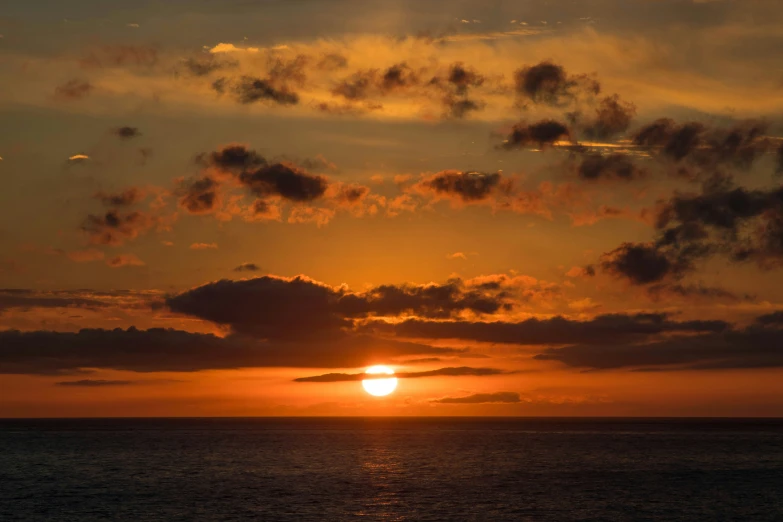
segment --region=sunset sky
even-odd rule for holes
[[[0,417],[117,416],[392,415],[783,416],[783,5],[779,0],[396,0],[116,0],[33,0],[0,6]],[[389,365],[400,377],[396,392],[380,399],[365,393],[359,381],[368,365]]]

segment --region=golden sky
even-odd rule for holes
[[[783,6],[777,1],[646,0],[397,2],[347,0],[119,2],[37,0],[3,8],[0,22],[0,250],[0,417],[103,416],[363,415],[783,416],[783,187]],[[366,394],[359,382],[366,367],[378,364],[393,368],[399,379],[394,393],[380,399]]]

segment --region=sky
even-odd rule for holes
[[[0,6],[0,398],[0,417],[384,415],[635,416],[783,416],[783,106],[783,5],[777,0],[495,0],[491,1],[271,0],[73,1],[35,0]],[[361,389],[362,372],[371,365],[388,365],[399,377],[395,393],[375,398]]]

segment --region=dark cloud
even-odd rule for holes
[[[514,76],[516,92],[521,95],[537,103],[542,103],[556,106],[564,104],[581,94],[596,95],[600,93],[600,84],[591,77],[584,75],[568,75],[563,67],[548,61],[532,66],[524,67],[516,71]]]
[[[502,370],[490,368],[450,367],[435,370],[418,372],[403,372],[395,373],[394,377],[405,379],[410,378],[440,377],[445,376],[450,377],[473,376],[487,376],[498,375],[508,373]],[[376,379],[389,378],[389,375],[359,373],[357,374],[332,373],[317,376],[297,378],[293,382],[325,383],[332,382],[351,382],[369,379]]]
[[[211,53],[186,59],[182,64],[188,72],[194,76],[207,76],[216,71],[238,67],[239,63],[233,60],[229,60]]]
[[[443,102],[446,108],[446,116],[448,117],[461,119],[468,115],[471,112],[482,110],[486,105],[482,102],[473,100],[466,98],[457,98],[450,96],[444,98]]]
[[[656,239],[648,243],[625,243],[602,257],[602,268],[609,273],[626,278],[636,284],[647,284],[669,279],[678,279],[696,268],[697,261],[720,254],[735,262],[754,261],[764,268],[778,267],[783,261],[783,188],[763,189],[747,189],[734,186],[730,178],[714,177],[705,183],[702,194],[691,195],[677,194],[668,201],[660,203],[657,210]]]
[[[253,263],[244,263],[234,268],[233,271],[238,272],[244,272],[248,271],[253,272],[258,271],[261,269],[260,268],[257,264]]]
[[[179,205],[192,214],[208,214],[220,207],[221,198],[220,189],[220,184],[210,176],[206,176],[197,180],[186,183],[184,187],[185,193],[179,200]]]
[[[720,333],[671,338],[643,344],[607,343],[580,344],[558,348],[551,348],[534,357],[539,360],[558,361],[570,367],[593,369],[646,368],[659,368],[698,370],[756,368],[774,368],[783,367],[783,329],[777,328],[781,325],[773,320],[765,324],[777,327],[764,326],[764,321],[761,317],[758,323],[741,330],[730,329]]]
[[[492,193],[500,188],[503,181],[501,173],[464,172],[460,171],[442,171],[423,180],[417,186],[418,190],[433,192],[439,196],[453,198],[466,203],[481,201],[490,197]]]
[[[76,100],[81,99],[89,95],[94,89],[93,85],[87,81],[73,79],[61,85],[60,85],[55,88],[55,97],[65,100]]]
[[[758,324],[767,326],[772,325],[779,325],[783,326],[783,311],[777,311],[772,313],[760,316],[755,320]]]
[[[408,313],[435,318],[447,318],[459,312],[468,311],[478,314],[491,314],[506,309],[503,291],[491,292],[486,289],[465,288],[461,280],[454,280],[443,284],[413,285],[381,285],[361,293],[343,295],[339,302],[338,309],[348,317],[375,316],[396,316]]]
[[[104,205],[116,207],[123,206],[130,206],[143,200],[147,196],[140,188],[132,187],[119,192],[115,193],[108,193],[101,191],[97,192],[94,196],[95,198],[100,200]]]
[[[351,205],[358,203],[368,195],[370,191],[369,187],[353,184],[341,186],[334,198],[338,204]]]
[[[729,327],[727,323],[720,321],[672,321],[667,314],[650,314],[609,314],[597,316],[589,320],[582,321],[565,318],[560,316],[548,319],[531,318],[520,322],[429,321],[417,319],[410,319],[394,324],[378,321],[369,323],[364,330],[393,334],[398,337],[414,339],[456,339],[480,342],[528,345],[569,344],[573,343],[594,344],[617,342],[665,334],[682,333],[719,332]]]
[[[724,288],[707,286],[700,284],[686,284],[675,283],[671,284],[658,284],[648,287],[648,294],[655,299],[661,299],[671,297],[677,297],[696,300],[723,301],[735,302],[743,300],[752,300],[753,296],[746,294],[741,296]]]
[[[125,330],[84,329],[77,332],[55,332],[47,331],[21,332],[12,330],[0,331],[0,374],[74,375],[84,373],[86,369],[107,369],[138,372],[192,372],[204,370],[262,367],[340,368],[353,367],[365,367],[380,360],[389,360],[399,357],[429,354],[433,355],[458,354],[458,350],[359,336],[312,340],[305,342],[275,342],[232,336],[222,338],[212,335],[157,328],[146,330],[129,329]]]
[[[604,140],[609,139],[628,130],[636,113],[635,104],[624,102],[620,99],[619,95],[615,94],[602,99],[595,111],[594,117],[583,118],[581,114],[575,113],[570,116],[576,126],[587,139],[594,140]]]
[[[106,245],[120,245],[129,240],[134,239],[151,228],[156,220],[146,214],[136,211],[125,214],[121,214],[118,210],[112,209],[101,215],[88,215],[81,228],[89,235],[91,243]]]
[[[237,281],[223,280],[207,284],[168,298],[167,303],[173,311],[229,326],[236,332],[269,339],[337,335],[343,329],[351,329],[354,319],[375,316],[395,316],[413,314],[426,317],[443,318],[462,312],[471,312],[477,314],[490,314],[507,308],[506,294],[502,291],[468,288],[458,279],[442,284],[416,285],[383,285],[361,292],[351,292],[341,287],[332,287],[301,276],[292,279],[264,276],[257,278]]]
[[[672,120],[664,118],[651,123],[638,130],[633,136],[633,140],[636,145],[648,148],[653,153],[677,162],[686,162],[700,167],[711,168],[721,165],[729,165],[741,168],[750,168],[759,156],[770,150],[771,143],[766,135],[767,123],[756,121],[742,122],[728,128],[712,128],[700,122],[688,122],[679,124]]]
[[[244,171],[239,175],[238,180],[247,187],[256,195],[260,197],[277,196],[296,202],[307,202],[320,198],[325,192],[328,186],[328,180],[322,176],[308,174],[293,164],[281,163],[276,163],[271,165],[259,167],[258,169]]]
[[[679,275],[691,266],[690,262],[683,264],[674,264],[667,255],[659,250],[654,243],[623,243],[620,247],[602,256],[601,266],[604,271],[618,277],[624,277],[636,284],[640,285],[657,282],[672,274]]]
[[[543,120],[533,124],[521,123],[516,124],[500,148],[508,150],[532,146],[536,146],[540,148],[550,145],[564,138],[570,140],[570,130],[563,124],[554,120]]]
[[[169,379],[156,379],[134,380],[113,380],[91,379],[83,379],[81,380],[55,382],[56,386],[93,388],[123,386],[129,386],[144,385],[166,383],[176,383],[181,381]]]
[[[777,149],[776,154],[776,174],[783,174],[783,141]]]
[[[329,53],[322,56],[315,66],[319,69],[330,71],[345,68],[348,64],[348,60],[345,56],[338,53]]]
[[[270,80],[247,76],[242,76],[232,88],[238,102],[242,104],[249,104],[261,101],[271,101],[279,105],[296,105],[299,101],[299,95],[285,86],[276,87]]]
[[[431,79],[428,85],[444,92],[442,102],[445,108],[444,117],[460,119],[466,117],[469,113],[481,110],[485,107],[485,103],[468,97],[470,89],[482,86],[486,79],[474,69],[466,66],[459,61],[450,66],[445,76],[436,76]]]
[[[220,150],[197,156],[197,161],[203,165],[210,166],[235,176],[237,181],[249,189],[252,193],[261,198],[276,196],[295,202],[310,202],[323,196],[329,184],[325,177],[308,173],[292,163],[275,163],[271,164],[263,157],[256,152],[241,145],[229,145]],[[213,192],[213,186],[207,192]]]
[[[352,324],[335,308],[342,293],[334,288],[303,277],[288,279],[265,276],[257,278],[239,281],[223,280],[201,286],[167,299],[167,303],[173,311],[205,319],[219,324],[231,326],[235,332],[273,339],[305,336],[310,337],[334,333]]]
[[[631,181],[645,176],[646,172],[635,165],[631,158],[624,154],[617,153],[604,156],[596,153],[594,154],[588,154],[582,159],[577,171],[580,178],[586,180],[624,180]]]
[[[477,404],[500,403],[517,403],[521,402],[519,393],[513,392],[497,392],[495,393],[483,393],[460,397],[447,397],[432,400],[433,403],[448,404]]]
[[[449,73],[446,81],[455,88],[457,94],[463,95],[467,93],[468,89],[472,87],[478,87],[482,85],[485,80],[484,76],[480,75],[476,70],[470,67],[465,67],[463,63],[459,62],[453,64],[450,68]]]
[[[125,380],[106,380],[84,379],[85,380],[69,381],[63,381],[55,383],[57,386],[76,387],[102,387],[123,386],[127,386],[136,384],[141,381]]]
[[[131,139],[142,135],[138,128],[134,127],[127,126],[123,126],[113,130],[113,133],[117,136],[122,139]]]
[[[228,145],[219,150],[201,154],[196,157],[196,162],[206,166],[212,166],[219,169],[238,173],[250,169],[266,166],[268,165],[267,160],[255,151],[242,145]]]
[[[404,63],[398,63],[382,71],[378,69],[362,70],[343,80],[332,90],[332,94],[353,101],[364,100],[371,96],[384,96],[394,92],[400,92],[420,84],[420,75]]]
[[[275,56],[269,57],[267,65],[267,76],[272,83],[285,85],[292,83],[302,86],[306,80],[305,68],[312,61],[308,56],[300,54],[288,60]]]
[[[0,289],[0,311],[12,308],[20,308],[24,309],[35,308],[102,308],[108,306],[106,302],[102,300],[67,292],[42,292],[29,289]]]

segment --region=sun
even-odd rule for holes
[[[388,395],[396,389],[399,380],[395,377],[389,378],[376,378],[366,379],[361,382],[365,390],[371,395],[380,397]],[[394,371],[388,367],[380,365],[369,367],[364,373],[374,375],[378,374],[394,375]]]

